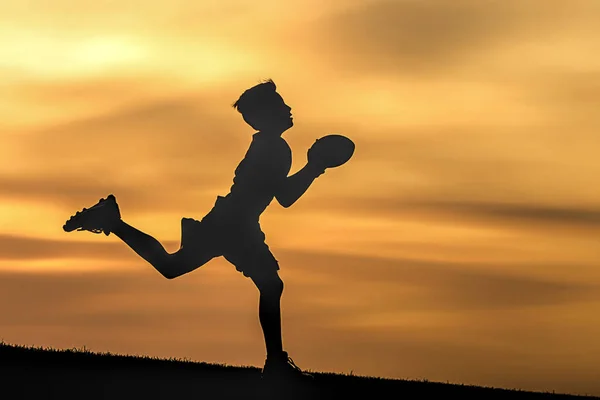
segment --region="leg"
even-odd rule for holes
[[[267,353],[267,357],[280,355],[283,351],[281,325],[281,316],[280,301],[284,286],[283,282],[276,271],[268,273],[268,274],[251,278],[257,287],[260,293],[259,302],[259,320],[263,331]]]
[[[238,271],[242,272],[245,276],[250,277],[260,292],[259,303],[259,320],[263,331],[267,354],[265,365],[262,372],[262,377],[266,379],[274,378],[276,381],[281,378],[313,378],[310,374],[305,373],[295,365],[293,361],[283,349],[282,343],[281,314],[281,308],[280,303],[284,285],[278,273],[279,267],[277,261],[264,242],[264,234],[260,233],[248,234],[243,240],[239,240],[223,254],[226,259],[234,265]]]
[[[112,227],[111,232],[117,236],[141,257],[148,262],[160,273],[167,279],[172,279],[192,271],[204,264],[215,256],[205,251],[200,251],[196,248],[182,248],[174,253],[168,253],[158,240],[151,236],[137,229],[121,220],[120,220]]]
[[[274,379],[277,381],[283,378],[302,379],[313,379],[312,375],[304,372],[298,367],[283,349],[282,342],[280,301],[284,286],[282,281],[279,276],[277,270],[270,270],[263,274],[250,276],[260,292],[259,309],[259,318],[263,330],[267,353],[266,361],[262,373],[263,379]]]
[[[62,228],[67,232],[78,230],[85,230],[97,233],[103,232],[107,235],[113,233],[144,259],[157,269],[166,279],[172,279],[194,270],[204,264],[217,255],[211,245],[207,243],[212,233],[204,224],[189,218],[182,218],[182,246],[177,252],[170,254],[164,248],[155,238],[140,231],[124,222],[121,218],[120,211],[114,195],[110,194],[89,209],[85,208],[71,217]],[[183,246],[184,240],[188,244]]]
[[[263,331],[267,354],[267,357],[282,354],[282,342],[280,302],[284,286],[283,282],[278,274],[279,267],[276,259],[265,242],[265,236],[258,224],[240,224],[222,236],[226,238],[225,245],[226,250],[223,255],[225,259],[235,266],[237,270],[243,273],[246,277],[250,277],[260,292],[259,303],[259,320]]]

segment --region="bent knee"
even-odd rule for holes
[[[165,278],[169,280],[171,280],[179,276],[173,267],[172,263],[166,260],[162,261],[154,263],[154,266],[157,271]]]
[[[183,271],[185,270],[185,266],[178,264],[174,258],[170,255],[160,259],[153,263],[153,265],[158,272],[166,279],[171,280],[180,276],[183,275]]]
[[[161,272],[161,275],[168,280],[171,280],[182,275],[175,274],[168,272]]]
[[[170,280],[188,273],[203,265],[215,256],[211,254],[205,254],[185,253],[179,250],[178,252],[166,255],[158,260],[153,264],[155,267],[165,278]]]

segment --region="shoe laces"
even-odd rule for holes
[[[86,228],[82,227],[77,230],[79,231],[88,231],[97,234],[103,233],[103,229],[95,228]]]
[[[302,373],[303,372],[294,362],[292,358],[288,356],[287,361],[288,365],[289,365],[294,369],[297,371]]]

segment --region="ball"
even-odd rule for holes
[[[355,149],[355,145],[353,141],[347,137],[337,134],[331,134],[318,139],[315,142],[308,151],[307,156],[309,163],[322,166],[326,168],[331,168],[340,166],[347,162],[352,156]]]

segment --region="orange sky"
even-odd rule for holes
[[[243,157],[253,132],[230,106],[244,90],[266,78],[273,78],[295,116],[295,127],[284,134],[294,152],[293,172],[303,166],[307,148],[320,136],[337,132],[351,137],[357,145],[353,161],[322,176],[299,202],[287,210],[274,203],[260,219],[269,245],[280,262],[286,288],[283,299],[284,345],[298,364],[306,369],[539,390],[600,395],[600,191],[599,130],[600,72],[600,3],[594,0],[510,0],[483,2],[476,0],[339,0],[253,1],[141,0],[114,2],[56,0],[8,1],[0,3],[0,138],[0,336],[5,342],[41,346],[64,347],[261,366],[265,356],[257,312],[257,293],[251,282],[220,258],[174,281],[167,281],[113,236],[62,232],[62,224],[72,213],[114,192],[125,220],[177,249],[181,216],[201,218],[230,187],[234,168]]]

